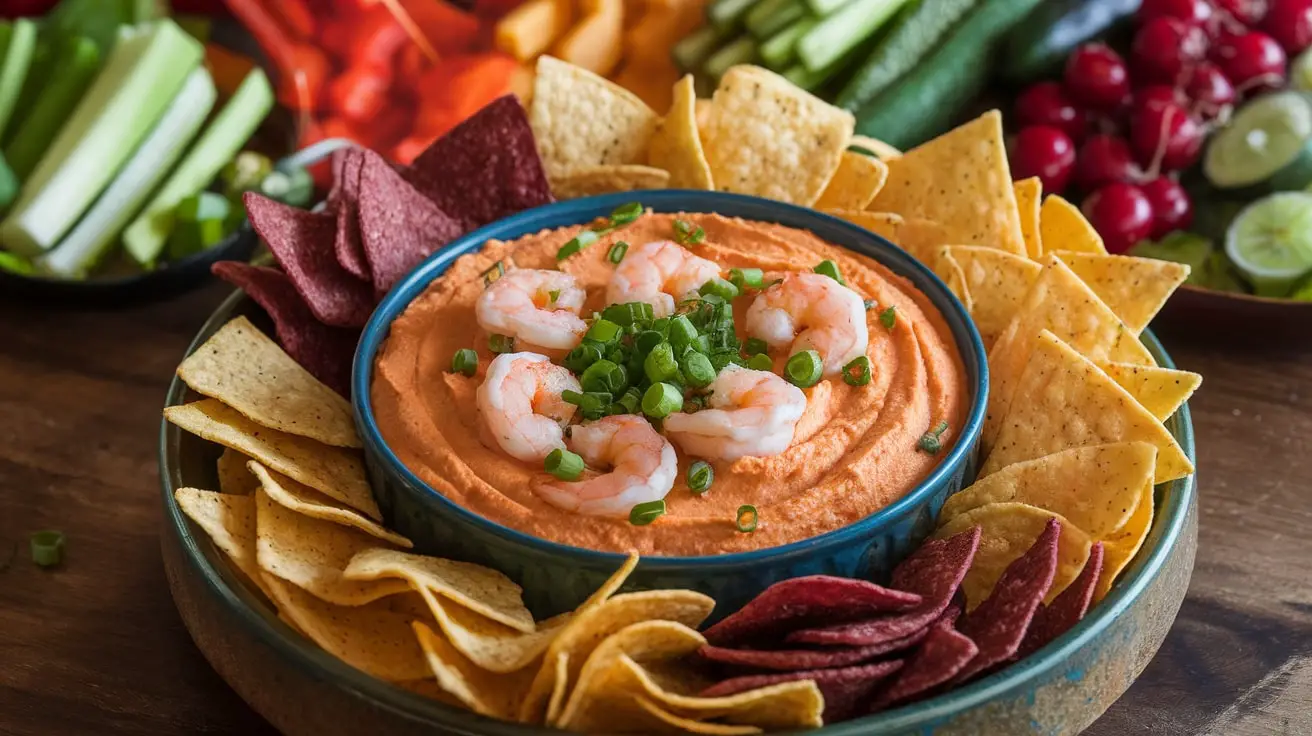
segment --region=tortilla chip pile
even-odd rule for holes
[[[332,159],[334,186],[321,213],[296,209],[251,192],[244,199],[249,219],[276,259],[282,270],[230,262],[215,264],[214,273],[247,292],[273,318],[280,343],[295,360],[339,394],[348,395],[351,361],[360,331],[381,298],[405,274],[441,246],[471,230],[524,209],[553,201],[524,111],[513,96],[497,100],[432,144],[407,167],[395,167],[373,151],[361,148],[340,149]]]
[[[983,549],[978,525],[927,543],[894,569],[888,589],[865,581],[819,576],[797,578],[775,584],[741,609],[704,632],[708,643],[697,654],[726,676],[702,692],[704,697],[719,697],[806,680],[814,682],[824,696],[824,722],[831,723],[902,705],[965,683],[1048,643],[1074,625],[1088,608],[1101,561],[1100,546],[1076,584],[1047,606],[1041,605],[1063,561],[1063,522],[1050,518],[1031,545],[1006,566],[993,593],[971,612],[963,614],[960,585]]]
[[[824,704],[820,689],[810,681],[747,690],[729,697],[703,698],[695,693],[706,681],[695,673],[692,654],[707,642],[696,630],[714,608],[714,600],[694,591],[668,590],[616,593],[638,562],[635,554],[577,610],[536,622],[521,600],[521,588],[498,571],[468,563],[414,554],[410,540],[386,528],[366,479],[350,407],[340,395],[319,381],[243,317],[227,323],[177,369],[183,382],[207,398],[165,409],[166,419],[183,429],[225,447],[217,466],[218,490],[179,488],[174,496],[181,509],[208,534],[248,585],[271,603],[284,623],[344,662],[371,675],[483,715],[586,732],[676,732],[734,734],[819,726]]]

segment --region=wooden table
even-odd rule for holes
[[[189,340],[228,290],[217,285],[166,304],[118,311],[54,311],[0,302],[0,567],[16,548],[17,554],[0,577],[0,734],[264,734],[272,731],[225,686],[196,651],[172,606],[159,558],[156,446],[165,387]],[[1312,350],[1256,353],[1167,336],[1166,343],[1181,366],[1204,373],[1205,385],[1192,403],[1200,458],[1201,522],[1198,560],[1188,598],[1173,631],[1143,676],[1088,733],[1097,735],[1312,734]],[[28,533],[48,527],[65,531],[69,543],[63,567],[46,572],[27,560]]]

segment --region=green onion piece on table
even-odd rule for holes
[[[607,258],[611,264],[619,264],[623,259],[626,254],[629,247],[628,243],[624,241],[618,241],[608,250]]]
[[[714,295],[726,300],[731,300],[739,295],[739,289],[731,282],[720,278],[716,278],[707,282],[700,287],[699,293],[703,295]]]
[[[667,512],[665,502],[662,498],[661,500],[652,501],[638,504],[633,507],[630,513],[629,518],[630,523],[636,526],[648,525]]]
[[[618,339],[622,331],[621,326],[603,317],[598,319],[594,322],[586,333],[585,338],[599,343],[606,344],[613,342]]]
[[[584,462],[580,456],[567,450],[558,448],[551,451],[544,460],[544,467],[547,472],[559,479],[567,481],[577,480],[581,475],[584,468]]]
[[[499,354],[510,353],[514,351],[514,339],[508,336],[495,333],[489,335],[488,344],[491,351]]]
[[[591,230],[583,230],[576,236],[564,244],[558,251],[556,255],[557,260],[563,260],[585,248],[595,243],[599,238],[599,234]]]
[[[929,454],[937,454],[941,449],[941,435],[948,429],[948,424],[945,420],[941,420],[933,429],[921,436],[917,443],[917,448]]]
[[[679,368],[674,356],[673,347],[667,342],[662,342],[652,349],[644,360],[643,366],[644,374],[654,385],[678,375]]]
[[[620,206],[613,210],[609,218],[612,225],[615,226],[627,224],[637,220],[643,214],[644,208],[640,202],[632,202]]]
[[[879,318],[882,325],[887,329],[893,329],[896,323],[897,317],[896,310],[896,306],[891,306],[880,313]]]
[[[744,352],[749,356],[764,354],[768,351],[768,345],[764,340],[757,338],[749,338],[744,344]]]
[[[843,381],[849,385],[856,386],[863,386],[869,384],[871,377],[871,365],[867,356],[862,355],[852,360],[843,367]]]
[[[766,354],[762,353],[758,353],[748,358],[747,367],[753,370],[764,371],[769,372],[773,370],[773,360]]]
[[[454,373],[459,373],[469,377],[474,376],[477,371],[478,365],[478,359],[477,354],[473,349],[458,349],[453,356],[451,370]]]
[[[705,354],[693,351],[688,351],[681,360],[681,369],[689,385],[700,388],[709,384],[716,378],[716,371],[709,358]]]
[[[729,281],[735,285],[740,291],[746,288],[762,288],[764,284],[764,275],[761,269],[754,268],[740,269],[736,268],[730,270]]]
[[[643,395],[641,406],[644,414],[654,419],[661,419],[680,410],[683,405],[683,396],[681,391],[668,383],[658,382],[651,385]]]
[[[754,532],[758,528],[759,516],[758,511],[754,505],[746,504],[738,508],[735,518],[735,527],[739,532],[746,533]]]
[[[687,482],[690,489],[694,494],[701,495],[710,489],[714,479],[714,470],[710,464],[701,460],[693,462],[689,469],[687,475]]]
[[[34,563],[42,567],[51,567],[61,563],[64,546],[64,535],[57,531],[42,531],[31,534],[30,543],[31,556]]]
[[[789,358],[785,366],[785,378],[795,385],[801,388],[807,388],[813,386],[821,379],[823,371],[823,363],[817,351],[813,350],[807,350],[795,354]]]
[[[812,269],[815,273],[829,277],[846,286],[846,282],[842,276],[837,264],[833,260],[824,259]]]

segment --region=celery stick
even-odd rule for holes
[[[88,212],[57,246],[38,261],[38,267],[50,274],[66,278],[77,278],[85,275],[119,234],[124,224],[137,214],[141,205],[164,177],[202,127],[217,98],[217,91],[207,70],[200,66],[191,72],[183,87],[150,133]]]
[[[34,169],[90,85],[100,66],[99,50],[95,43],[86,37],[76,37],[62,44],[51,78],[14,132],[3,152],[19,179],[25,179]]]
[[[854,0],[823,20],[799,40],[797,46],[798,57],[808,70],[821,72],[869,38],[909,0]]]
[[[813,18],[804,18],[781,31],[760,45],[759,53],[766,66],[777,71],[781,71],[790,67],[796,58],[796,42],[820,21]]]
[[[800,0],[762,0],[745,16],[745,24],[749,32],[760,41],[770,38],[786,27],[805,16],[807,12],[806,5]]]
[[[721,42],[726,38],[726,33],[710,24],[708,24],[677,42],[670,53],[676,65],[682,72],[689,73],[695,71],[716,49]]]
[[[727,31],[736,29],[741,25],[746,14],[751,10],[758,0],[714,0],[707,8],[707,17],[716,28]]]
[[[34,256],[52,248],[77,221],[157,123],[192,71],[199,65],[204,51],[201,45],[166,18],[136,32],[126,34],[114,46],[106,64],[27,181],[16,205],[0,226],[0,241],[17,253]]]
[[[256,66],[248,75],[145,209],[124,231],[124,244],[130,256],[143,266],[152,265],[164,246],[172,227],[174,210],[182,200],[199,192],[211,183],[225,164],[234,157],[271,110],[274,102],[272,89],[263,71]]]
[[[749,36],[745,36],[725,46],[709,57],[704,65],[703,70],[706,75],[717,80],[730,68],[735,65],[752,63],[756,59],[757,43]]]
[[[16,198],[20,190],[20,181],[2,155],[0,155],[0,212],[4,212]]]
[[[36,49],[37,29],[36,23],[29,19],[21,18],[13,22],[4,52],[0,57],[0,137],[2,137],[6,126],[15,108]]]
[[[848,4],[852,0],[806,0],[806,3],[812,13],[818,16],[827,16],[842,7]]]

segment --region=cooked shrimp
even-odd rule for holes
[[[577,408],[560,397],[564,390],[581,391],[580,384],[568,369],[553,364],[543,355],[521,352],[502,354],[490,362],[485,380],[476,391],[476,402],[486,426],[502,450],[521,461],[540,462],[554,449],[564,448],[563,431]]]
[[[781,453],[791,444],[796,426],[806,407],[806,396],[801,390],[774,373],[749,369],[730,364],[721,370],[710,386],[709,408],[692,413],[670,414],[664,421],[665,432],[687,454],[710,459],[733,460],[745,456],[769,456]]]
[[[578,345],[587,327],[579,315],[587,295],[572,274],[552,270],[516,269],[507,271],[480,295],[476,304],[476,318],[480,326],[489,332],[507,335],[523,343],[550,349],[568,350]]]
[[[692,254],[685,248],[671,241],[654,241],[629,251],[614,271],[607,290],[607,304],[645,302],[651,304],[656,318],[668,316],[674,312],[676,303],[695,293],[702,285],[720,275],[720,266],[714,262]]]
[[[579,454],[590,468],[608,468],[608,472],[580,481],[553,481],[536,484],[535,491],[545,500],[555,506],[576,513],[601,516],[627,516],[635,505],[664,498],[673,485],[678,471],[676,453],[672,445],[644,419],[636,415],[616,415],[573,427],[569,441],[570,448]]]
[[[766,289],[753,302],[746,312],[746,331],[749,336],[761,339],[773,348],[788,348],[789,355],[808,350],[816,350],[822,358],[825,376],[838,374],[847,363],[866,352],[869,336],[863,299],[853,290],[830,277],[813,273],[793,273],[785,276],[781,282]]]

